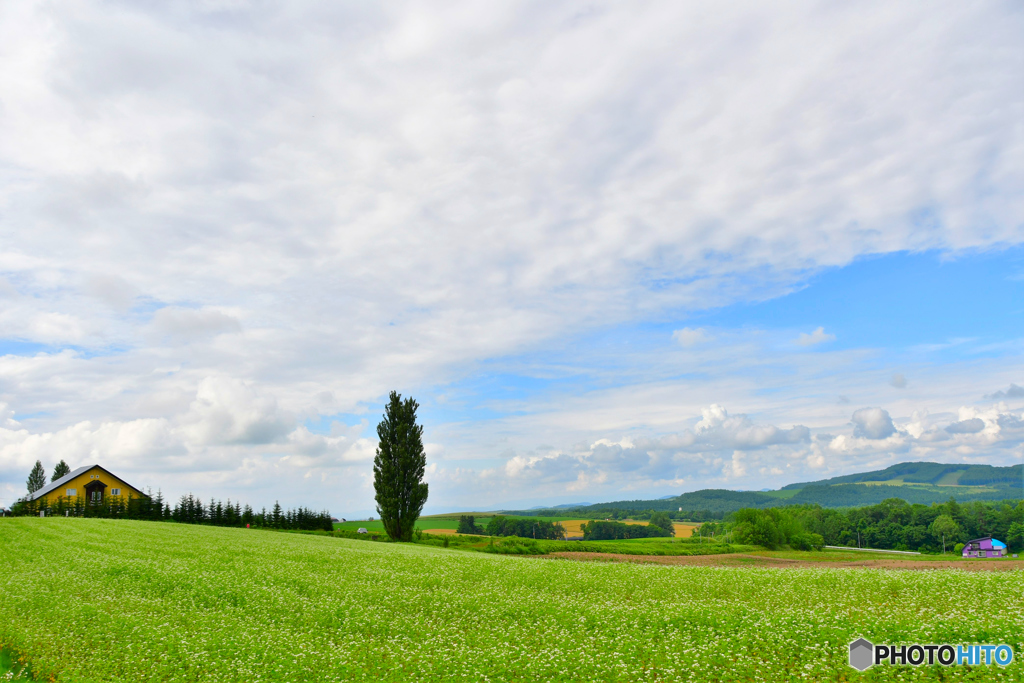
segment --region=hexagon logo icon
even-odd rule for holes
[[[873,652],[874,648],[873,644],[863,638],[860,638],[849,645],[849,665],[859,671],[864,671],[873,665]]]

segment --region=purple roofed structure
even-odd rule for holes
[[[1007,551],[1006,545],[990,536],[972,540],[966,543],[962,551],[963,558],[996,558],[1005,556]]]

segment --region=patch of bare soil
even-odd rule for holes
[[[760,567],[799,568],[850,568],[919,570],[958,569],[966,571],[999,571],[1024,570],[1024,561],[1003,560],[970,562],[964,561],[934,561],[884,558],[875,558],[856,561],[809,561],[744,554],[703,555],[699,556],[660,556],[581,552],[557,552],[543,557],[581,561],[650,563],[685,566]]]

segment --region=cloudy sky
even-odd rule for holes
[[[371,513],[375,427],[390,389],[417,398],[426,432],[431,511],[654,497],[703,488],[759,489],[917,460],[1011,464],[1024,460],[1024,32],[1024,8],[1018,3],[521,3],[94,2],[0,3],[0,505],[22,496],[32,463],[102,464],[137,486],[266,504],[309,505],[348,517]]]

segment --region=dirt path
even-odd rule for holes
[[[550,558],[579,561],[651,563],[670,565],[692,566],[749,567],[808,568],[861,568],[917,570],[956,569],[967,571],[997,571],[1024,570],[1024,560],[1005,560],[968,562],[964,561],[937,561],[882,558],[876,558],[854,561],[809,561],[744,554],[705,555],[697,556],[654,556],[580,552],[559,552],[538,558]]]

